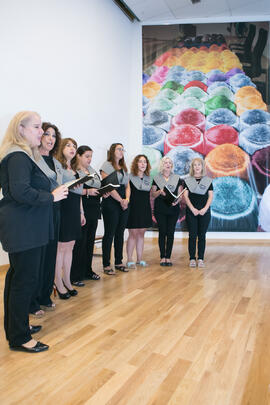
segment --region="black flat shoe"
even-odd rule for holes
[[[19,351],[31,353],[36,353],[45,351],[49,349],[49,346],[38,341],[34,347],[27,348],[27,347],[20,345],[22,346],[10,346],[10,350],[17,351]]]
[[[70,294],[69,292],[64,293],[60,293],[56,286],[55,285],[56,289],[56,290],[58,294],[59,298],[64,300],[69,299],[71,295]]]
[[[165,262],[166,266],[171,267],[173,265],[172,262],[166,262],[166,264]]]
[[[37,325],[33,326],[35,325],[30,325],[30,330],[31,334],[33,334],[37,333],[41,330],[42,326],[41,325]]]
[[[167,265],[167,263],[165,262],[160,262],[160,266],[164,266],[163,267]]]
[[[86,276],[85,278],[88,280],[99,280],[100,278],[100,276],[94,272],[93,271],[87,275]]]
[[[75,281],[70,284],[77,286],[78,287],[83,287],[86,285],[81,281]]]

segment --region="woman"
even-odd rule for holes
[[[160,266],[172,266],[171,257],[174,239],[175,227],[180,213],[179,198],[171,204],[168,204],[164,189],[165,185],[172,193],[179,195],[181,187],[181,180],[179,175],[173,173],[173,162],[170,158],[165,156],[161,160],[159,174],[153,178],[152,195],[155,200],[154,203],[154,215],[156,219],[159,231],[159,236],[160,262]]]
[[[71,281],[73,285],[81,287],[85,284],[81,281],[87,279],[95,280],[99,280],[101,277],[92,270],[92,263],[95,237],[98,221],[101,217],[100,202],[100,196],[98,190],[101,186],[101,182],[98,174],[90,165],[92,160],[93,150],[88,146],[81,146],[77,149],[76,156],[76,168],[81,178],[86,174],[95,175],[91,180],[84,184],[83,189],[83,197],[82,195],[83,208],[86,220],[86,224],[82,228],[82,237],[76,241],[73,251],[73,257],[71,271]]]
[[[54,238],[50,240],[46,248],[46,252],[44,262],[44,269],[40,287],[33,299],[31,303],[30,312],[33,316],[40,317],[44,315],[44,310],[50,311],[55,309],[55,303],[51,301],[51,296],[53,289],[55,269],[57,246],[59,234],[60,216],[60,202],[55,202],[53,208]],[[51,182],[51,190],[55,189],[57,186],[62,184],[63,173],[61,164],[53,157],[57,152],[61,139],[61,134],[56,126],[48,122],[44,122],[42,125],[43,133],[39,150],[41,157],[37,162],[38,166],[44,171]]]
[[[151,167],[148,159],[145,155],[141,154],[135,157],[131,165],[130,184],[131,192],[129,214],[127,225],[128,230],[129,228],[129,236],[127,242],[127,268],[137,268],[133,260],[132,262],[132,257],[135,246],[136,246],[137,261],[136,264],[143,267],[147,266],[146,262],[142,260],[144,245],[144,236],[146,229],[152,226],[152,219],[150,201],[151,179],[149,175]]]
[[[83,209],[81,196],[82,190],[82,186],[80,186],[70,192],[67,199],[61,203],[60,229],[56,260],[55,277],[55,284],[58,295],[60,299],[68,299],[72,296],[77,295],[77,290],[73,289],[71,284],[70,275],[72,260],[72,253],[75,242],[75,240],[81,238],[81,228],[85,223],[85,218]],[[63,171],[63,183],[73,180],[79,177],[74,168],[77,145],[76,141],[71,138],[64,138],[61,142],[57,157],[58,161],[61,163]]]
[[[114,239],[115,261],[115,269],[126,273],[129,270],[122,264],[123,256],[124,233],[128,217],[128,209],[130,194],[130,187],[129,185],[127,169],[124,158],[124,149],[122,144],[118,143],[113,143],[108,152],[107,161],[104,162],[100,170],[102,179],[106,179],[110,174],[110,179],[115,177],[120,186],[117,190],[113,190],[108,198],[103,199],[101,204],[104,223],[104,235],[102,241],[103,269],[106,275],[115,275],[115,270],[111,268],[110,264],[111,246]]]
[[[50,347],[33,339],[31,335],[39,331],[42,326],[30,326],[28,317],[33,291],[37,290],[47,244],[53,236],[53,203],[66,198],[68,193],[67,187],[63,186],[57,188],[51,192],[51,183],[47,176],[37,165],[35,160],[38,154],[37,149],[40,143],[43,132],[40,117],[37,113],[29,111],[23,111],[16,114],[9,125],[0,148],[1,172],[1,182],[3,197],[0,203],[0,239],[4,250],[9,253],[10,267],[6,276],[4,294],[4,322],[6,337],[12,350],[34,353],[46,350]]]
[[[206,239],[206,233],[210,222],[211,216],[210,206],[213,199],[213,190],[212,179],[205,175],[205,164],[203,160],[199,158],[192,159],[189,176],[186,178],[184,187],[188,189],[184,191],[184,195],[187,207],[186,210],[186,219],[189,232],[189,240],[188,245],[190,260],[189,266],[194,268],[196,265],[196,244],[198,238],[198,267],[202,268],[205,267],[204,258]]]

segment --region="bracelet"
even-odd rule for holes
[[[83,215],[84,215],[84,211],[80,211],[80,214]]]
[[[129,203],[131,201],[127,198],[124,199]]]

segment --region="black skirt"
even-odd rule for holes
[[[71,192],[68,194],[68,198],[61,201],[61,212],[60,225],[59,242],[67,242],[75,240],[81,238],[81,226],[80,203],[80,195]]]

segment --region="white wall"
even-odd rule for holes
[[[48,120],[56,124],[61,131],[63,137],[73,137],[81,144],[87,144],[94,149],[93,165],[97,170],[106,157],[106,150],[112,142],[121,141],[127,150],[128,162],[140,149],[140,127],[141,107],[137,99],[141,100],[141,29],[140,24],[130,22],[112,0],[11,0],[0,3],[0,141],[9,121],[16,112],[25,109],[34,110],[40,113],[43,120]],[[0,265],[7,262],[7,256],[0,250]]]

